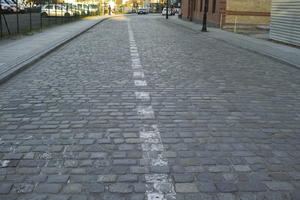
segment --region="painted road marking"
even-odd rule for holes
[[[136,99],[144,101],[149,101],[150,99],[150,94],[147,92],[135,92]]]
[[[138,86],[147,86],[147,85],[146,81],[142,80],[134,80],[135,85]]]
[[[133,69],[135,70],[140,69],[138,70],[142,69],[142,65],[137,63],[133,63],[132,66]]]
[[[143,159],[140,160],[140,164],[146,167],[159,166],[164,167],[168,166],[168,161],[164,154],[165,150],[162,141],[160,133],[156,124],[148,124],[145,122],[139,132],[140,140],[143,153]],[[145,195],[147,196],[147,200],[172,200],[176,199],[176,194],[172,180],[168,174],[158,174],[151,173],[145,174],[146,186],[146,190]],[[137,86],[147,86],[147,82],[144,80],[144,75],[137,48],[135,42],[132,29],[129,20],[128,23],[128,29],[130,44],[130,51],[132,64],[134,83]],[[141,106],[137,106],[137,112],[138,116],[142,119],[155,119],[155,114],[152,106],[143,106],[139,105]],[[150,93],[142,91],[135,91],[135,95],[137,100],[144,101],[149,101],[151,105],[151,98]]]
[[[140,71],[134,71],[133,73],[133,77],[136,78],[144,78],[144,72]]]
[[[154,116],[154,112],[152,108],[152,106],[138,106],[137,109],[137,114],[143,119],[152,119],[156,118]]]

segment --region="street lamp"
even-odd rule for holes
[[[202,32],[207,32],[207,19],[208,5],[208,0],[205,0],[204,12],[203,17]]]
[[[168,9],[169,0],[167,0],[166,3],[166,19],[168,19],[168,11],[169,7]]]

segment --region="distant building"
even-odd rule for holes
[[[270,16],[271,0],[209,0],[208,19],[208,24],[218,27],[231,26],[235,25],[242,26],[252,26],[269,25],[270,21]],[[193,21],[197,23],[201,23],[203,18],[204,6],[205,0],[182,0],[182,19]]]
[[[155,12],[153,13],[157,12],[161,12],[161,11],[163,8],[164,4],[164,0],[150,0],[150,7],[149,5],[150,12]]]

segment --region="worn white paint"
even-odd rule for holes
[[[7,165],[11,162],[8,160],[2,160],[4,161],[0,161],[1,167],[4,168],[9,166]]]
[[[134,57],[140,55],[136,52],[131,52],[131,56]]]
[[[163,200],[164,199],[164,195],[159,193],[156,193],[152,192],[154,193],[147,193],[147,199],[150,200]]]
[[[140,137],[143,138],[148,139],[151,138],[149,139],[155,138],[159,138],[159,132],[151,131],[141,130],[140,133]]]
[[[144,72],[142,71],[134,71],[133,73],[133,77],[136,78],[144,78]]]
[[[142,69],[142,65],[137,63],[132,63],[132,68],[135,70],[141,70]]]
[[[137,109],[137,114],[143,119],[154,119],[154,112],[152,108],[152,106],[138,106]]]
[[[136,99],[144,101],[149,101],[150,100],[150,96],[148,92],[135,92]]]
[[[134,82],[136,86],[147,86],[147,85],[146,81],[142,80],[135,80]]]
[[[48,160],[52,158],[52,157],[51,153],[46,152],[46,153],[41,154],[40,157],[41,159],[45,159]]]
[[[157,151],[161,152],[164,151],[164,148],[162,144],[155,144],[143,143],[142,145],[141,143],[142,149],[142,150],[148,152],[153,151]]]
[[[164,157],[164,148],[159,131],[157,125],[149,124],[145,124],[143,128],[141,128],[140,133],[141,146],[143,153],[143,159],[140,160],[140,164],[148,167],[155,166],[159,166],[163,167],[168,166],[168,161],[166,157]],[[171,179],[168,174],[156,174],[151,173],[145,174],[146,186],[146,194],[147,200],[171,200],[176,199],[176,195],[173,183]],[[144,75],[141,62],[139,57],[138,50],[136,46],[132,30],[129,21],[128,24],[128,29],[130,44],[130,52],[132,64],[134,83],[137,86],[147,86],[147,82],[144,80]],[[152,106],[137,106],[137,112],[138,116],[142,119],[155,119],[155,115]],[[135,95],[137,100],[146,101],[150,102],[151,98],[150,93],[142,91],[135,91]]]
[[[151,165],[156,166],[162,166],[160,167],[164,166],[167,166],[168,164],[168,162],[166,158],[163,158],[165,157],[161,154],[159,154],[156,156],[158,157],[151,160]]]

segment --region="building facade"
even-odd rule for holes
[[[233,25],[244,26],[248,26],[269,25],[270,21],[270,16],[271,0],[208,0],[208,24],[218,27],[235,26]],[[197,23],[201,23],[202,21],[204,9],[205,0],[182,0],[182,19],[193,21]]]

